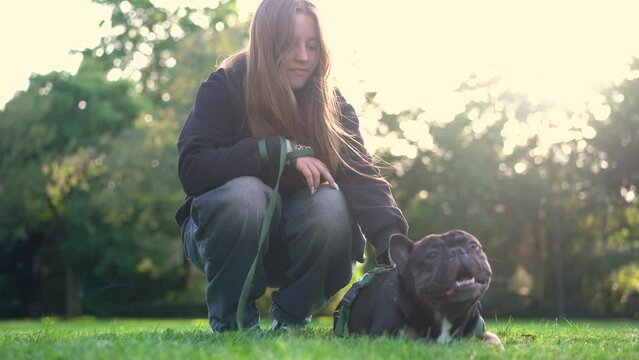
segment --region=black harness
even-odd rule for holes
[[[355,283],[351,287],[344,296],[334,313],[334,335],[341,337],[348,336],[349,332],[348,327],[348,323],[351,307],[360,290],[371,282],[377,275],[390,271],[395,268],[389,266],[379,266],[366,273]]]

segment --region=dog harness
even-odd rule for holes
[[[349,335],[348,325],[351,307],[360,290],[372,282],[374,278],[380,274],[388,272],[395,268],[391,266],[378,266],[363,275],[346,293],[336,309],[334,313],[334,323],[333,325],[334,335],[338,337],[345,337]],[[474,311],[478,319],[472,329],[467,329],[469,320],[474,316],[472,315],[464,321],[457,331],[462,331],[462,335],[471,336],[479,338],[485,333],[486,329],[484,320],[480,314],[481,304],[478,302]]]
[[[349,333],[348,328],[348,322],[350,314],[351,306],[361,289],[367,285],[378,275],[392,270],[395,267],[389,266],[379,266],[366,273],[355,283],[351,287],[344,296],[334,313],[334,335],[341,337],[348,336]]]

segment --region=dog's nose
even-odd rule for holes
[[[448,254],[448,258],[456,257],[461,256],[465,256],[466,254],[466,253],[463,248],[459,247],[452,247],[454,248],[450,248]]]

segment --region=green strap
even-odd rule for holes
[[[478,320],[473,330],[472,334],[473,336],[481,339],[486,330],[485,322],[483,318],[478,313]]]
[[[311,157],[315,156],[315,152],[313,148],[309,146],[300,145],[292,140],[291,143],[292,151],[287,154],[286,159],[290,162],[291,167],[296,168],[296,162],[297,158],[302,157]]]
[[[334,335],[338,337],[344,337],[349,335],[348,322],[350,315],[351,306],[360,290],[371,282],[378,274],[393,270],[392,266],[381,265],[371,270],[358,279],[352,286],[344,296],[341,301],[335,315],[336,317],[334,325]]]
[[[309,147],[308,148],[304,148],[296,150],[292,150],[287,156],[287,159],[292,159],[307,156],[311,157],[315,155],[315,153],[313,149]]]
[[[348,320],[350,316],[350,304],[346,305],[343,301],[340,305],[339,313],[337,315],[337,320],[334,327],[334,335],[338,337],[345,337],[349,335],[349,332],[347,324]]]
[[[263,166],[269,166],[269,161],[266,146],[266,138],[262,138],[258,140],[258,145],[259,155]]]
[[[369,271],[362,276],[358,281],[362,286],[368,285],[374,278],[376,276],[381,273],[383,273],[391,270],[395,267],[387,265],[380,265]]]
[[[472,313],[471,316],[465,319],[461,326],[457,328],[457,329],[452,335],[453,337],[467,335],[476,337],[481,339],[486,330],[486,326],[484,320],[480,314],[479,309],[477,309],[477,320],[474,327],[473,327],[472,331],[466,334],[463,333],[469,321],[473,318]]]
[[[236,325],[239,330],[244,330],[243,326],[245,314],[245,307],[253,281],[254,276],[257,264],[261,257],[261,250],[265,240],[268,235],[270,226],[278,196],[280,181],[284,168],[286,153],[286,140],[280,136],[280,160],[277,180],[267,207],[265,216],[262,223],[260,231],[260,235],[258,244],[257,253],[244,282],[238,302],[238,306],[236,316]]]

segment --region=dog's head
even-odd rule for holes
[[[393,235],[390,240],[389,253],[392,264],[396,266],[405,285],[417,300],[437,310],[458,309],[474,304],[488,288],[491,278],[492,272],[486,256],[477,238],[467,232],[459,230],[454,230],[446,233],[429,235],[414,243],[406,237],[400,234]]]

